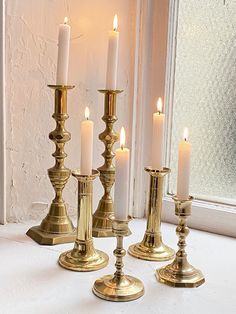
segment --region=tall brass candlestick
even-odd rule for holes
[[[179,248],[174,261],[170,264],[158,270],[157,270],[156,274],[160,281],[161,282],[171,286],[178,287],[197,287],[204,283],[205,281],[204,277],[200,270],[195,269],[192,265],[190,265],[187,259],[187,254],[185,250],[186,244],[186,237],[189,232],[187,225],[187,219],[191,214],[191,206],[193,198],[190,196],[188,200],[181,200],[176,197],[173,198],[175,202],[175,213],[179,218],[179,223],[176,229],[176,233],[178,234],[179,238],[178,244]]]
[[[144,169],[149,173],[150,177],[150,188],[148,209],[147,226],[145,234],[142,242],[135,244],[131,245],[128,250],[129,254],[137,258],[146,260],[155,261],[164,261],[173,258],[175,253],[174,250],[165,245],[162,241],[161,230],[161,215],[163,192],[164,182],[164,178],[171,170],[167,168],[163,168],[163,170],[155,170],[148,167]]]
[[[92,212],[93,190],[93,180],[99,175],[99,171],[93,170],[91,175],[81,175],[78,170],[71,173],[78,181],[78,217],[77,232],[77,236],[74,247],[72,250],[62,253],[59,258],[59,264],[63,267],[70,270],[77,271],[92,271],[100,269],[106,266],[109,259],[106,253],[98,250],[94,249],[92,235]]]
[[[123,237],[129,234],[128,223],[130,219],[126,220],[118,220],[114,218],[111,218],[113,231],[115,236],[117,237],[117,245],[114,251],[114,255],[116,256],[116,264],[115,262],[116,270],[114,275],[107,275],[101,278],[96,280],[93,287],[93,291],[95,295],[103,299],[110,301],[129,301],[137,299],[144,294],[144,287],[142,282],[138,279],[134,277],[123,273],[123,257],[125,256],[126,252],[123,247]]]
[[[118,133],[115,132],[113,128],[114,123],[117,121],[116,112],[116,98],[117,94],[121,93],[121,90],[98,90],[105,95],[104,104],[104,114],[102,118],[106,125],[105,130],[99,135],[99,139],[103,142],[105,146],[105,150],[102,155],[104,158],[104,164],[97,169],[100,171],[100,179],[104,189],[104,194],[100,200],[98,207],[96,211],[93,216],[93,237],[110,237],[114,236],[112,232],[112,224],[108,217],[113,213],[113,201],[110,192],[115,180],[115,168],[112,162],[115,155],[112,150],[114,143],[118,141]]]
[[[66,119],[68,119],[67,108],[67,90],[71,89],[75,86],[48,85],[49,87],[55,90],[55,108],[53,116],[56,122],[56,129],[49,134],[49,138],[55,143],[56,149],[52,156],[55,157],[55,164],[52,168],[48,169],[48,175],[55,191],[55,197],[51,204],[48,215],[43,220],[39,226],[34,226],[27,231],[27,235],[40,244],[44,244],[51,245],[63,243],[72,242],[75,240],[75,234],[73,225],[67,213],[66,205],[62,197],[62,192],[70,176],[71,172],[69,169],[64,166],[64,160],[67,155],[64,151],[65,143],[70,140],[71,136],[69,132],[65,130],[64,124]]]

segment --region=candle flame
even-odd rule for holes
[[[113,30],[116,31],[117,31],[118,27],[118,18],[116,13],[113,20]]]
[[[125,144],[125,140],[126,136],[125,135],[125,131],[124,127],[122,127],[120,133],[120,145],[121,149],[124,149]]]
[[[64,20],[64,24],[67,24],[68,22],[68,17],[65,17]]]
[[[157,101],[157,110],[159,113],[159,115],[162,111],[163,104],[162,103],[162,99],[160,96]]]
[[[183,136],[185,141],[189,140],[188,139],[188,128],[186,128],[185,127]]]
[[[90,115],[90,111],[88,107],[86,105],[85,112],[85,117],[88,121]]]

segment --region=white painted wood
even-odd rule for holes
[[[107,267],[98,271],[86,273],[79,273],[66,270],[60,267],[57,262],[60,253],[73,248],[73,244],[58,245],[53,247],[45,246],[39,246],[24,234],[31,224],[10,224],[0,227],[0,244],[1,248],[0,271],[1,282],[0,287],[1,314],[98,314],[127,314],[131,313],[140,314],[187,314],[220,314],[224,313],[231,314],[235,313],[235,290],[236,274],[234,270],[236,257],[236,241],[231,238],[194,230],[191,230],[187,240],[187,249],[189,260],[195,267],[201,269],[206,278],[206,283],[199,288],[191,289],[172,288],[158,282],[155,276],[155,270],[167,264],[169,262],[159,263],[138,260],[126,254],[124,260],[124,272],[142,279],[145,286],[145,295],[138,300],[130,302],[110,302],[102,300],[93,295],[92,288],[94,281],[101,276],[114,273],[114,266],[115,260],[113,253],[116,242],[114,238],[94,238],[95,248],[106,251],[109,255],[110,261]],[[137,219],[130,222],[132,235],[124,239],[124,246],[126,250],[130,244],[140,240],[144,234],[145,224],[145,219]],[[176,249],[177,238],[175,232],[175,226],[162,223],[162,235],[165,243]]]
[[[5,108],[5,0],[1,0],[0,3],[0,224],[6,224],[6,149],[5,145],[6,141],[5,134],[5,125],[6,121]]]
[[[168,11],[168,0],[159,0],[155,1],[147,0],[140,0],[140,8],[141,12],[140,16],[139,45],[135,47],[138,48],[138,67],[136,72],[137,80],[137,89],[136,96],[134,100],[134,104],[136,117],[134,118],[136,123],[135,128],[135,140],[133,162],[134,166],[133,175],[134,179],[133,206],[133,213],[135,217],[144,217],[147,201],[148,177],[144,170],[144,167],[150,165],[151,155],[151,146],[152,114],[156,109],[156,101],[159,96],[164,97],[165,84],[165,71],[167,43]]]

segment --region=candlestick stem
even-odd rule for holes
[[[126,252],[123,246],[123,238],[129,234],[128,221],[129,223],[130,218],[127,220],[118,220],[114,218],[111,218],[112,224],[112,229],[117,239],[117,244],[116,248],[113,252],[116,258],[116,262],[115,264],[116,270],[114,275],[107,275],[101,278],[96,280],[93,287],[93,291],[95,295],[103,299],[110,301],[129,301],[134,300],[140,297],[144,294],[144,288],[142,282],[138,279],[132,276],[125,275],[123,271],[123,257],[125,256]]]
[[[155,170],[148,167],[144,169],[149,173],[150,177],[150,188],[148,208],[147,227],[142,242],[137,243],[130,246],[128,251],[130,255],[141,259],[153,261],[163,261],[171,259],[175,254],[174,250],[170,248],[162,242],[161,227],[161,215],[163,192],[164,182],[164,178],[171,170],[167,168],[163,168],[163,170]]]
[[[191,210],[192,196],[187,200],[181,200],[174,196],[175,206],[175,213],[179,218],[179,223],[176,229],[176,232],[179,238],[178,243],[179,250],[177,251],[175,259],[172,263],[160,269],[156,272],[157,277],[161,282],[171,286],[178,287],[197,287],[204,283],[205,281],[202,273],[191,265],[189,263],[187,259],[187,254],[185,250],[186,244],[186,238],[189,233],[189,230],[187,226],[187,219],[191,214]]]
[[[91,175],[82,175],[78,170],[71,173],[78,181],[78,214],[77,233],[77,237],[75,241],[74,248],[61,254],[59,258],[59,264],[63,267],[70,270],[83,272],[88,271],[92,271],[100,269],[106,266],[108,262],[108,258],[107,254],[99,250],[96,250],[93,245],[92,232],[92,213],[93,191],[93,180],[99,175],[99,171],[93,170]]]
[[[52,168],[48,169],[48,175],[55,191],[55,197],[52,202],[47,216],[43,220],[39,226],[32,227],[28,230],[27,235],[40,244],[44,244],[51,245],[70,242],[74,241],[75,237],[74,227],[67,213],[66,205],[62,197],[62,193],[71,173],[70,169],[66,168],[64,164],[64,160],[67,155],[64,151],[65,143],[70,140],[71,136],[64,126],[66,119],[68,119],[67,108],[67,90],[71,89],[75,86],[49,85],[49,87],[55,90],[55,107],[53,117],[56,122],[56,129],[49,134],[49,138],[56,144],[56,150],[52,155],[55,159],[55,164]]]

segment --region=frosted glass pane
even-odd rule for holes
[[[173,112],[173,120],[171,144],[171,160],[170,164],[172,171],[169,183],[169,193],[176,193],[177,159],[178,142],[181,138],[185,125],[189,128],[190,140],[193,146],[192,159],[190,192],[198,198],[234,204],[236,203],[236,1],[231,0],[180,0],[177,38],[176,65]]]

